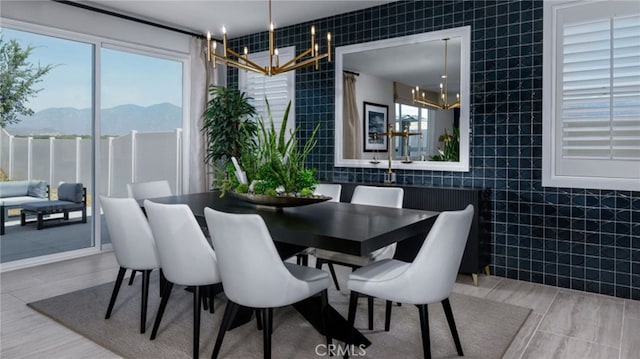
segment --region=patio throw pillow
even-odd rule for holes
[[[58,190],[58,199],[64,201],[68,201],[78,203],[82,202],[82,196],[83,188],[81,183],[64,183],[59,185]]]
[[[29,184],[27,195],[33,197],[41,198],[45,198],[47,195],[46,186],[46,182],[42,181],[31,181]]]
[[[28,181],[24,180],[18,181],[8,181],[0,183],[0,198],[23,196],[27,195],[28,191]]]

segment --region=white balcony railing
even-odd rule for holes
[[[179,193],[182,186],[182,128],[170,132],[142,133],[135,131],[123,136],[104,138],[100,140],[100,157],[95,165],[100,167],[100,177],[97,182],[100,187],[100,193],[110,196],[123,197],[127,195],[126,183],[162,179],[168,180],[174,193]],[[17,137],[8,133],[4,128],[0,128],[0,169],[11,180],[33,179],[44,180],[53,186],[60,182],[81,182],[86,185],[88,191],[92,191],[91,180],[92,176],[93,148],[92,139],[77,137],[72,139],[51,137],[47,139],[39,139],[31,137]]]

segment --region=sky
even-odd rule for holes
[[[24,48],[30,45],[34,48],[29,58],[29,62],[43,66],[50,64],[55,66],[35,88],[42,89],[29,103],[30,108],[37,112],[47,108],[60,107],[70,107],[78,109],[91,108],[93,67],[92,44],[68,40],[5,28],[2,28],[3,41],[7,42],[11,39],[16,39]],[[181,62],[120,51],[106,48],[101,48],[101,77],[102,83],[101,108],[111,108],[119,105],[130,104],[145,106],[168,102],[182,108],[182,66]]]

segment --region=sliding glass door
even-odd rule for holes
[[[58,185],[63,182],[79,182],[86,188],[88,222],[70,225],[81,212],[71,213],[68,221],[60,214],[47,216],[53,226],[38,230],[34,224],[20,225],[21,203],[5,207],[5,234],[0,237],[0,260],[3,269],[21,261],[43,256],[68,256],[71,251],[99,251],[102,244],[109,243],[108,234],[103,221],[94,221],[101,213],[94,205],[97,194],[125,198],[127,183],[164,179],[168,181],[174,193],[181,193],[183,174],[183,138],[185,71],[188,55],[169,52],[87,36],[7,20],[0,29],[3,46],[16,44],[22,51],[30,49],[25,65],[33,68],[51,66],[50,70],[30,86],[34,91],[25,98],[24,106],[34,112],[23,111],[16,120],[0,125],[0,180],[16,187],[20,183],[31,184],[42,181],[50,187],[50,199],[56,199]],[[0,59],[4,77],[9,74],[10,60]],[[8,196],[7,186],[0,184],[0,197]]]
[[[5,190],[0,194],[5,202],[5,234],[0,237],[0,255],[1,263],[92,247],[94,243],[92,233],[92,179],[93,159],[92,155],[93,85],[94,44],[2,27],[1,31],[3,51],[2,66],[4,91],[9,89],[10,96],[3,95],[4,112],[9,106],[18,111],[14,121],[4,123],[0,131],[0,184]],[[38,230],[35,224],[20,225],[21,202],[13,197],[21,194],[29,198],[38,197],[31,191],[40,181],[49,187],[48,197],[53,200],[58,198],[58,186],[64,182],[80,183],[88,190],[86,199],[88,222],[65,226],[55,225],[78,222],[81,218],[82,211],[71,212],[67,221],[60,215],[46,216],[50,220],[43,230]],[[34,94],[15,100],[25,81],[33,81],[32,73],[49,65],[49,70],[30,86]],[[8,190],[17,188],[26,183],[24,193]],[[6,51],[9,46],[15,51]]]
[[[138,51],[133,52],[126,48],[101,48],[101,158],[100,193],[107,196],[127,197],[127,183],[160,180],[168,180],[173,193],[181,193],[182,168],[183,112],[182,108],[183,98],[182,88],[183,74],[183,62],[156,54]],[[108,242],[108,235],[103,235],[102,243]]]

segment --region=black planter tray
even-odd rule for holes
[[[245,193],[240,193],[233,191],[229,191],[228,194],[233,197],[256,205],[280,208],[302,206],[327,201],[332,199],[331,197],[318,195],[308,196],[302,196],[298,197],[294,196],[272,196],[255,194]]]

